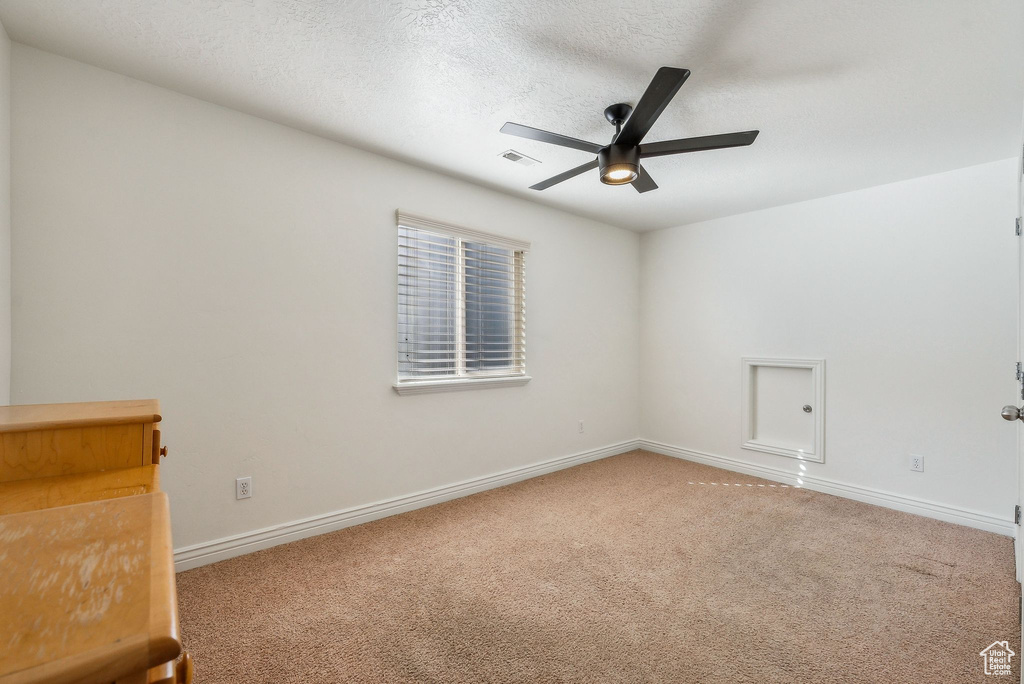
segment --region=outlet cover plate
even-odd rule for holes
[[[252,492],[251,477],[243,477],[241,478],[236,478],[236,499],[238,500],[252,497]]]

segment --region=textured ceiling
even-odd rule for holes
[[[724,2],[720,0],[518,0],[0,0],[0,17],[13,40],[619,226],[644,231],[772,206],[1014,156],[1020,143],[1024,79],[1024,4],[1016,0],[812,0]],[[589,160],[588,154],[502,135],[497,130],[507,120],[604,143],[614,131],[601,114],[607,104],[637,101],[658,66],[688,67],[693,73],[649,135],[648,141],[760,128],[762,134],[751,147],[651,159],[645,165],[662,188],[639,196],[630,186],[603,186],[594,171],[540,193],[527,186]],[[544,162],[525,168],[497,156],[510,147]]]

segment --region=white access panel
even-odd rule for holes
[[[743,358],[742,448],[818,462],[824,462],[824,360]]]

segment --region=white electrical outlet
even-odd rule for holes
[[[584,422],[583,420],[579,420],[578,425],[578,431],[580,434],[584,433]]]
[[[915,455],[911,454],[909,461],[911,471],[919,472],[923,472],[924,468],[923,465],[923,461],[924,457],[919,455]]]
[[[236,478],[236,499],[241,500],[239,499],[249,498],[252,496],[251,477],[245,477],[241,478]]]

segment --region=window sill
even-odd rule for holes
[[[423,381],[409,381],[397,383],[393,385],[396,392],[401,395],[470,390],[502,387],[523,386],[531,380],[531,376],[519,376],[489,377]]]

